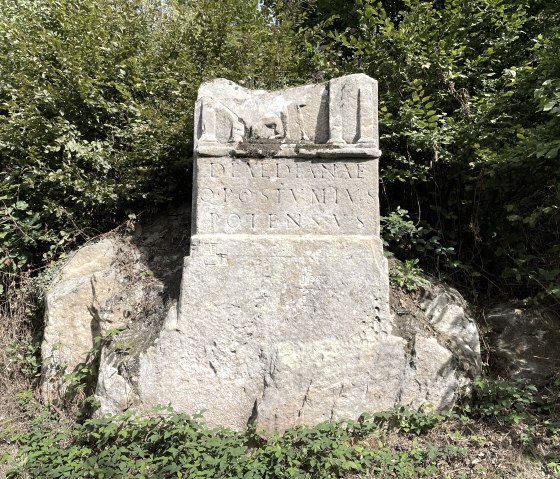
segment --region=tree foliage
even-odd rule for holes
[[[159,2],[148,0],[0,0],[0,267],[11,274],[57,256],[66,246],[113,225],[137,209],[189,195],[188,162],[192,148],[193,103],[201,81],[222,76],[250,87],[278,88],[286,85],[324,80],[344,73],[365,72],[380,81],[383,202],[391,248],[405,261],[420,257],[423,268],[444,273],[474,292],[493,294],[499,292],[560,302],[560,173],[559,160],[560,138],[560,11],[556,2],[520,0],[355,0],[351,1],[291,0],[240,1],[178,0]],[[399,234],[399,226],[414,225],[406,235]]]
[[[187,172],[192,151],[193,105],[199,83],[221,75],[250,87],[277,87],[296,79],[289,77],[293,72],[290,36],[280,34],[281,28],[271,26],[267,17],[257,9],[256,1],[227,0],[223,2],[198,1],[154,2],[143,0],[0,0],[0,247],[0,265],[3,271],[15,273],[21,269],[55,257],[67,246],[97,231],[102,231],[140,207],[187,196],[190,188]]]
[[[428,250],[402,238],[391,246],[405,258],[422,257],[424,267],[451,275],[473,292],[531,295],[559,304],[560,298],[560,230],[559,107],[558,7],[548,2],[530,2],[523,0],[454,0],[440,1],[410,0],[398,1],[357,0],[340,5],[326,2],[301,2],[303,39],[322,59],[325,77],[363,71],[380,81],[381,163],[385,212],[394,219],[396,212],[404,211],[425,237],[428,232],[444,247]],[[327,4],[334,8],[326,18],[323,12]]]

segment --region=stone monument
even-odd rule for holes
[[[202,84],[196,106],[192,235],[189,255],[184,260],[179,298],[164,316],[169,303],[162,295],[170,283],[158,270],[181,271],[174,248],[158,243],[172,227],[170,222],[136,240],[108,236],[100,243],[84,246],[66,263],[48,290],[41,390],[45,399],[54,402],[68,390],[64,375],[77,369],[92,348],[95,334],[117,327],[125,330],[102,344],[96,393],[100,406],[97,414],[116,413],[124,410],[151,411],[155,405],[171,405],[175,410],[192,414],[203,411],[206,423],[241,429],[252,423],[260,430],[281,431],[294,425],[357,418],[364,412],[383,411],[402,404],[414,407],[427,402],[438,408],[451,404],[481,366],[477,330],[464,301],[455,290],[432,285],[414,299],[402,291],[392,291],[393,316],[390,309],[388,272],[380,238],[378,188],[377,82],[360,73],[322,83],[274,92],[252,91],[222,79]],[[174,252],[168,259],[161,251]]]
[[[339,78],[324,84],[298,87],[276,92],[251,91],[222,78],[201,85],[195,112],[195,146],[192,241],[190,255],[185,260],[181,294],[176,315],[172,312],[156,345],[147,352],[140,369],[139,393],[143,403],[173,405],[192,413],[203,409],[208,423],[240,428],[256,420],[260,428],[281,430],[297,424],[358,417],[361,412],[393,406],[398,393],[403,360],[403,338],[391,335],[387,263],[379,236],[378,174],[377,82],[362,73]]]

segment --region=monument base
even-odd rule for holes
[[[177,316],[170,315],[157,343],[141,359],[139,383],[140,401],[145,404],[172,404],[176,409],[193,414],[205,410],[205,420],[212,425],[222,425],[239,429],[253,421],[266,430],[283,430],[294,425],[356,417],[356,412],[387,409],[396,404],[406,360],[404,339],[391,335],[392,325],[387,303],[388,289],[387,260],[383,257],[381,241],[368,237],[290,237],[258,238],[241,235],[199,235],[194,237],[192,254],[185,261],[182,289]]]

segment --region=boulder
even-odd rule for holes
[[[139,226],[135,234],[123,235],[116,233],[106,235],[85,245],[69,257],[54,278],[46,294],[45,327],[41,350],[42,359],[41,396],[48,401],[58,401],[63,399],[73,383],[87,379],[83,377],[89,370],[95,375],[103,350],[100,339],[123,328],[127,330],[140,323],[145,327],[150,326],[157,331],[163,321],[172,297],[177,297],[180,282],[181,260],[188,248],[188,237],[184,233],[190,221],[190,210],[181,207],[162,214],[143,229]]]
[[[131,409],[144,410],[139,388],[150,388],[149,384],[138,385],[140,365],[150,368],[151,356],[161,337],[176,321],[182,258],[188,248],[189,205],[161,213],[147,221],[131,236],[109,235],[96,244],[84,246],[69,258],[47,293],[46,327],[43,345],[43,396],[48,400],[58,400],[68,385],[61,372],[71,372],[86,360],[89,352],[94,348],[93,338],[101,332],[119,326],[125,329],[104,341],[100,353],[96,392],[100,405],[97,414],[116,413]],[[414,293],[392,286],[391,291],[390,315],[393,319],[392,340],[403,348],[396,364],[385,361],[382,354],[377,359],[377,366],[395,379],[397,394],[385,395],[385,387],[379,394],[382,399],[378,405],[364,405],[364,412],[386,409],[398,405],[418,406],[428,403],[440,408],[451,406],[458,397],[468,391],[472,379],[480,370],[481,361],[477,329],[466,302],[456,290],[433,280]],[[106,281],[103,296],[93,297],[90,283],[119,276],[117,280]],[[127,251],[127,267],[133,274],[117,276],[118,263],[123,261],[123,251]],[[339,358],[334,350],[332,358],[315,359],[320,367],[332,366]],[[101,312],[99,325],[92,333],[91,325],[95,320],[92,305]],[[252,406],[243,414],[249,419],[253,411]],[[61,293],[70,283],[78,286]],[[83,294],[83,289],[85,284],[89,285],[88,294]],[[204,410],[203,404],[195,411],[187,411],[192,413]]]

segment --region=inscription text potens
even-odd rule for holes
[[[274,233],[296,231],[308,232],[325,231],[339,232],[342,230],[359,231],[366,228],[367,219],[361,215],[336,213],[316,214],[308,214],[293,212],[291,213],[232,213],[226,214],[210,213],[211,229],[213,233],[228,231],[233,232],[243,231],[248,232]]]

